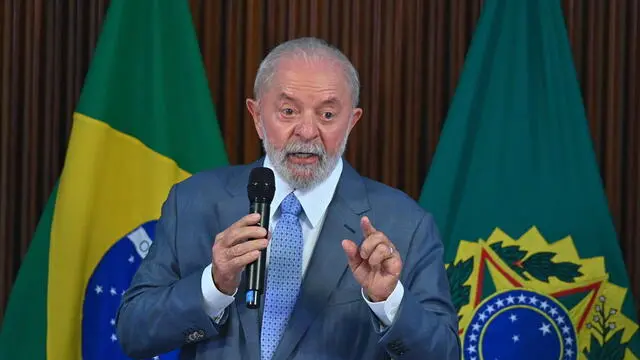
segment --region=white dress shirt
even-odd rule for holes
[[[263,166],[274,170],[275,178],[275,193],[270,208],[270,233],[274,229],[280,216],[279,205],[292,190],[302,206],[303,211],[300,216],[304,243],[303,248],[302,271],[303,278],[325,219],[327,209],[336,189],[343,167],[341,158],[329,177],[310,190],[295,190],[281,178],[273,168],[270,160],[267,155]],[[235,300],[235,293],[230,296],[219,291],[213,281],[211,269],[212,265],[210,263],[202,272],[201,283],[205,311],[216,323],[222,318],[225,308]],[[402,285],[399,281],[397,286],[387,300],[379,302],[371,302],[362,290],[363,299],[384,326],[388,326],[392,323],[403,296],[404,290]],[[267,266],[269,261],[270,244],[267,248]]]

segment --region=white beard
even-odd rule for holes
[[[291,186],[295,189],[301,189],[303,190],[312,188],[326,179],[331,173],[344,153],[346,148],[349,132],[347,131],[335,155],[329,157],[323,144],[319,142],[309,142],[297,141],[287,143],[282,149],[278,150],[269,142],[267,133],[261,120],[261,128],[264,136],[262,142],[264,149],[271,161],[276,172]],[[287,161],[288,154],[298,152],[310,153],[316,155],[319,160],[313,164],[295,164]]]

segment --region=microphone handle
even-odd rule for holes
[[[245,273],[247,286],[246,290],[245,301],[247,307],[253,309],[259,308],[260,304],[260,298],[264,291],[266,264],[266,249],[262,249],[259,258],[248,265]],[[250,205],[250,213],[259,213],[261,217],[257,225],[261,226],[269,231],[269,227],[270,207],[268,203],[252,202]]]

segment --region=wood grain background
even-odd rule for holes
[[[363,174],[403,190],[417,199],[439,135],[483,1],[459,0],[395,0],[348,0],[189,0],[213,96],[231,163],[249,162],[261,154],[260,144],[244,107],[244,98],[251,95],[253,77],[261,57],[275,44],[286,39],[306,35],[323,37],[341,48],[352,60],[360,72],[363,85],[361,104],[365,110],[363,126],[357,126],[348,146],[347,158]],[[109,0],[1,0],[0,8],[0,321],[12,285],[46,200],[62,168],[72,115]],[[640,7],[637,0],[563,0],[562,4],[602,176],[634,289],[636,300],[640,298],[640,233],[640,104]]]

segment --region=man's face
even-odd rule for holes
[[[345,150],[348,136],[352,128],[361,117],[362,109],[352,107],[351,93],[346,77],[337,62],[330,60],[308,60],[292,57],[281,60],[268,88],[264,89],[259,103],[251,99],[247,100],[247,107],[253,118],[257,133],[262,140],[266,151],[278,172],[295,188],[308,188],[325,179],[333,169]]]

